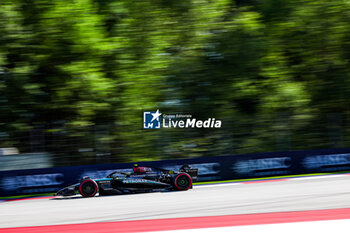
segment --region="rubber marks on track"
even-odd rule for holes
[[[256,214],[235,215],[200,217],[179,218],[147,220],[128,221],[116,222],[105,222],[78,224],[47,226],[30,227],[10,228],[4,228],[0,229],[0,233],[42,233],[46,232],[55,233],[59,233],[63,232],[70,233],[82,232],[87,233],[111,233],[122,232],[126,233],[143,232],[165,231],[176,230],[211,228],[224,227],[241,226],[265,224],[287,223],[316,221],[335,220],[350,219],[350,208],[346,208],[342,209],[318,210],[291,212],[270,213]]]

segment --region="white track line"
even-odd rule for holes
[[[194,185],[195,189],[201,188],[216,187],[227,186],[240,185],[246,183],[253,182],[257,182],[261,181],[262,183],[265,181],[274,181],[278,182],[279,180],[283,181],[290,180],[309,180],[326,179],[330,179],[335,178],[346,177],[350,175],[348,174],[336,174],[334,175],[318,175],[314,176],[296,177],[290,177],[282,178],[270,179],[250,180],[233,182],[213,184],[208,184]]]
[[[287,178],[290,179],[305,180],[319,179],[336,178],[345,177],[350,175],[342,174],[337,174],[335,175],[319,175],[315,176],[303,177]]]

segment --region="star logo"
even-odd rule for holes
[[[156,118],[158,122],[159,120],[159,116],[161,116],[161,113],[159,113],[159,109],[156,109],[158,110],[154,113],[151,113],[151,114],[153,117],[151,121],[152,123]]]

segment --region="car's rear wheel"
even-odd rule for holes
[[[79,187],[79,193],[84,197],[91,197],[95,196],[98,191],[98,187],[97,183],[93,180],[89,179],[82,181]]]
[[[190,176],[186,173],[181,173],[177,175],[174,180],[174,185],[176,189],[177,190],[181,191],[190,189],[192,186],[192,180]]]

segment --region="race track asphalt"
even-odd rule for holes
[[[252,182],[196,186],[191,190],[183,192],[162,192],[141,194],[84,198],[77,196],[70,198],[62,198],[40,199],[4,202],[0,203],[0,228],[30,226],[52,225],[82,223],[103,222],[148,219],[177,218],[182,217],[209,216],[258,213],[263,213],[329,209],[350,208],[350,175],[331,175],[327,176],[299,178],[284,180],[276,180],[269,182]]]

